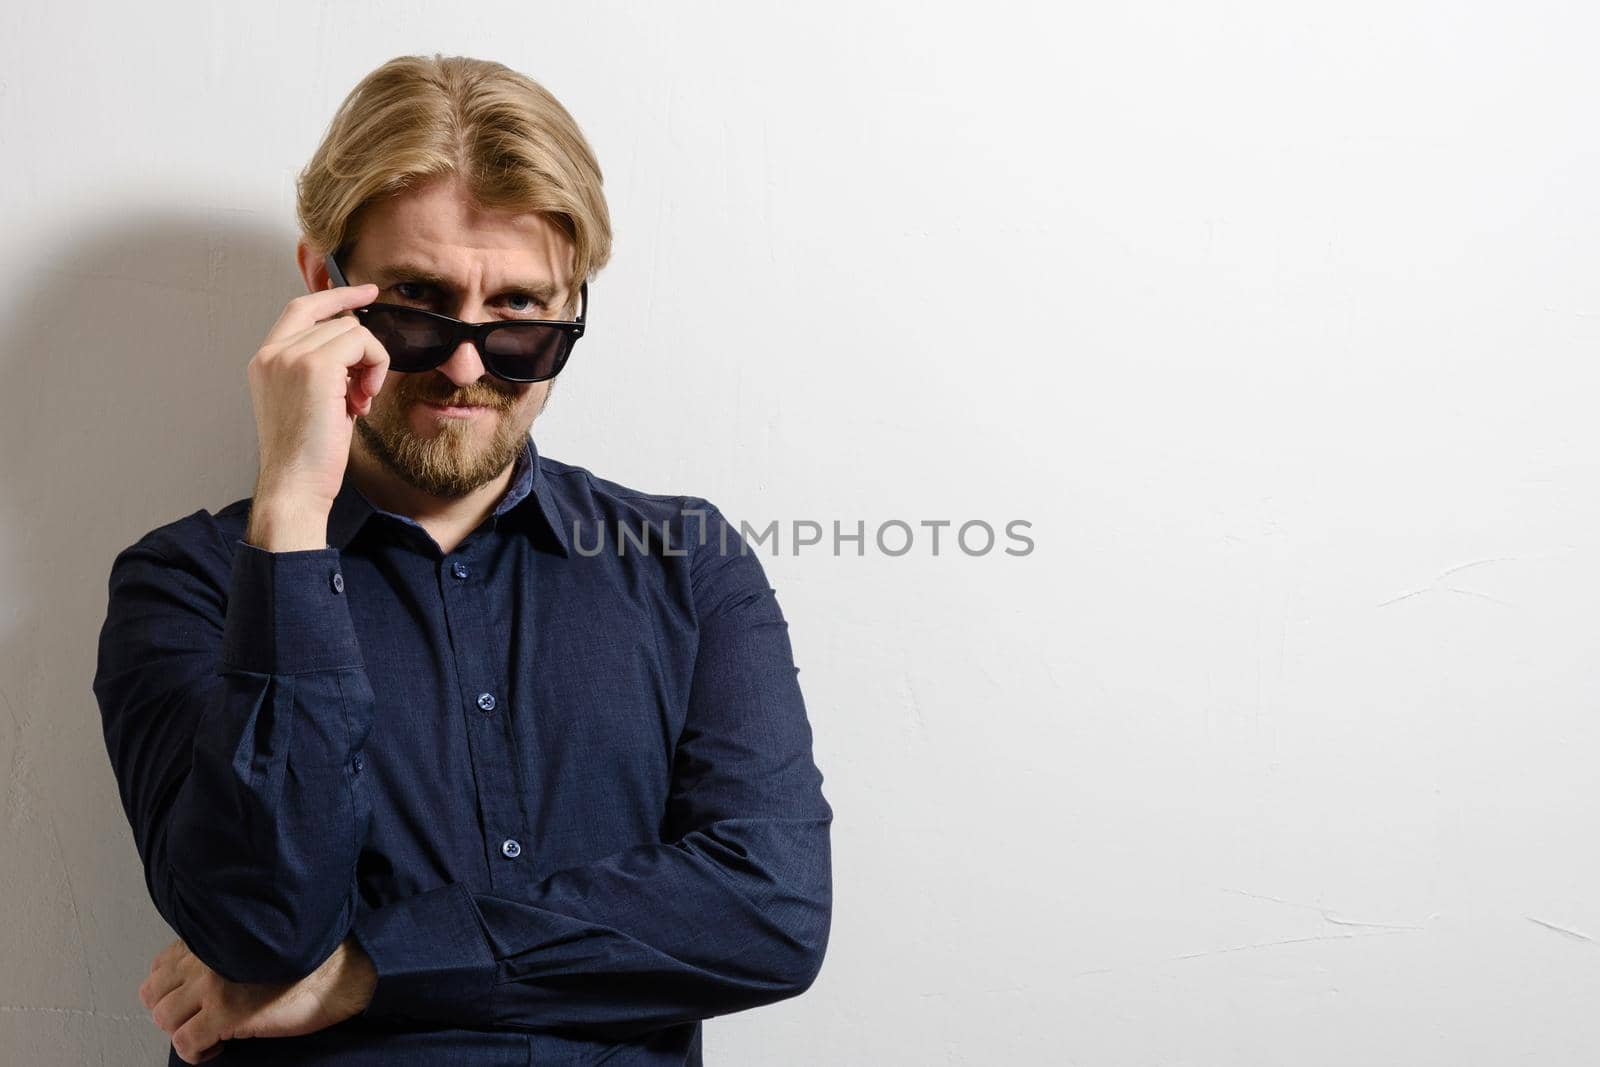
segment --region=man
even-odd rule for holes
[[[539,454],[528,432],[588,321],[588,279],[609,257],[610,234],[599,168],[571,116],[539,85],[497,63],[403,56],[373,71],[349,95],[300,181],[298,259],[309,293],[290,302],[248,365],[261,462],[252,497],[154,529],[115,557],[94,685],[109,752],[155,906],[180,937],[157,957],[139,995],[173,1043],[169,1063],[701,1063],[701,1020],[790,997],[810,987],[823,960],[831,919],[830,807],[823,796],[785,621],[753,548],[704,498],[644,493]]]

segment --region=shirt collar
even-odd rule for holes
[[[536,447],[530,435],[515,459],[511,482],[492,513],[498,524],[504,516],[530,520],[532,525],[542,525],[550,534],[561,556],[570,556],[569,544],[549,480],[544,474]],[[343,482],[330,512],[328,524],[328,541],[330,546],[343,551],[373,514],[383,514],[414,525],[416,520],[377,507],[354,485],[348,465]]]

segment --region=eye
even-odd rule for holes
[[[397,281],[389,288],[399,299],[406,302],[425,302],[433,300],[433,286],[428,283],[413,281]],[[512,312],[520,314],[537,313],[543,310],[544,304],[537,296],[524,292],[511,292],[502,297]]]

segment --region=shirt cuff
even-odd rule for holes
[[[221,668],[268,674],[295,674],[322,670],[360,668],[364,663],[344,590],[339,551],[332,547],[274,553],[236,538],[222,642]]]
[[[370,1018],[393,1017],[447,1021],[460,1026],[491,1026],[493,1019],[492,997],[497,967],[466,885],[453,883],[358,915],[350,934],[372,960],[377,976],[372,999],[360,1015]]]

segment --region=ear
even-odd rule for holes
[[[307,287],[307,292],[315,292],[330,288],[332,284],[323,257],[312,251],[303,234],[297,241],[296,254],[298,265]]]

